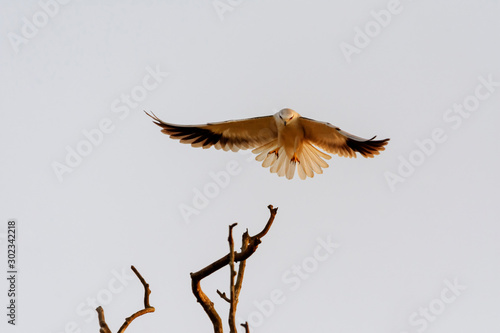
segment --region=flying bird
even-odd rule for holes
[[[270,172],[293,179],[296,168],[299,178],[314,177],[314,173],[321,174],[328,165],[325,160],[329,160],[331,156],[319,150],[315,146],[329,153],[336,154],[342,157],[357,157],[356,153],[360,153],[364,157],[371,158],[383,151],[389,139],[380,140],[366,139],[350,134],[327,122],[321,122],[301,116],[292,109],[286,108],[273,115],[239,120],[233,120],[202,125],[176,125],[162,121],[153,113],[147,115],[153,118],[155,124],[163,128],[161,132],[192,146],[206,149],[212,147],[226,151],[230,150],[235,152],[241,149],[252,149],[253,153],[257,154],[256,160],[262,162],[262,167],[270,167]]]

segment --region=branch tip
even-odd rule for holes
[[[231,301],[227,296],[225,293],[226,292],[221,292],[221,291],[217,289],[217,292],[220,297],[229,303],[231,303]]]
[[[247,322],[240,324],[240,325],[245,328],[245,332],[248,333],[250,333],[248,322]]]

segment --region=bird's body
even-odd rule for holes
[[[170,124],[162,121],[154,115],[150,115],[158,126],[163,127],[162,132],[174,139],[180,139],[180,143],[188,143],[195,147],[208,148],[212,146],[218,149],[237,151],[241,149],[252,149],[253,153],[258,154],[256,160],[261,161],[264,167],[270,167],[270,171],[279,175],[292,179],[296,169],[301,179],[308,177],[314,177],[314,173],[322,174],[322,168],[327,168],[328,164],[324,161],[332,157],[317,149],[314,145],[328,152],[347,157],[356,157],[356,151],[365,157],[372,157],[384,149],[389,139],[381,140],[365,139],[349,134],[330,124],[302,117],[296,112],[290,109],[284,109],[274,115],[202,125],[191,125],[187,126]]]
[[[286,126],[279,118],[275,115],[274,117],[277,125],[278,133],[278,146],[283,146],[288,157],[292,158],[296,154],[297,154],[299,149],[302,145],[304,138],[304,133],[301,127],[298,122],[289,122]]]

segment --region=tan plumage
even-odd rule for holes
[[[262,167],[270,167],[270,172],[292,179],[296,169],[300,178],[314,177],[314,173],[321,174],[328,165],[325,160],[332,158],[315,147],[316,146],[328,152],[344,157],[356,157],[356,151],[365,157],[373,157],[383,150],[390,139],[378,140],[361,138],[343,131],[339,128],[325,122],[319,122],[308,118],[302,117],[296,112],[290,109],[284,109],[274,115],[240,120],[235,120],[203,125],[177,125],[164,122],[154,115],[146,112],[162,130],[161,131],[174,139],[179,139],[181,143],[187,143],[195,147],[209,148],[213,146],[218,149],[237,151],[241,149],[252,149],[253,153],[257,154],[256,160],[262,162]]]

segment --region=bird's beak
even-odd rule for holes
[[[285,122],[284,120],[284,126],[288,125],[287,124],[286,120]]]

